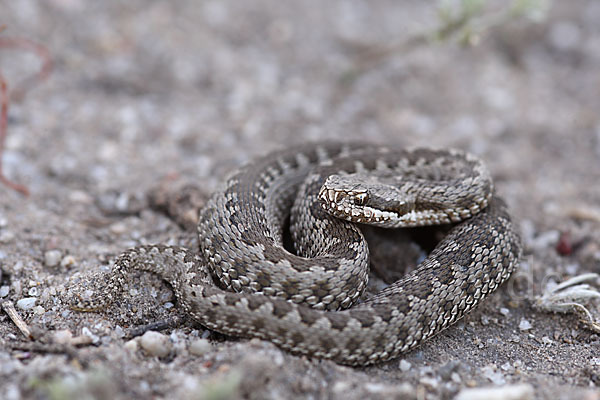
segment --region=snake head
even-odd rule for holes
[[[414,197],[397,185],[393,185],[385,178],[358,173],[346,175],[332,175],[327,178],[321,188],[318,196],[322,207],[326,212],[339,218],[353,222],[366,223],[384,226],[390,221],[398,219],[414,210]]]

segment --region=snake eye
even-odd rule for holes
[[[364,206],[366,203],[368,199],[368,195],[365,191],[365,193],[359,193],[354,196],[354,204],[360,206]]]

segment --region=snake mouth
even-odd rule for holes
[[[413,200],[409,196],[404,200],[389,199],[370,195],[367,191],[359,190],[352,191],[321,188],[318,197],[323,210],[334,217],[354,223],[361,223],[388,228],[397,227],[413,227],[455,222],[461,219],[452,218],[452,213],[447,210],[437,210],[433,208],[417,209]]]
[[[384,223],[401,218],[401,214],[394,210],[388,210],[377,208],[367,205],[370,200],[368,192],[363,190],[355,191],[338,190],[322,188],[319,193],[319,198],[322,208],[328,213],[338,218],[352,222],[365,223]]]

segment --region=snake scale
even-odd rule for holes
[[[201,211],[198,225],[200,252],[172,246],[142,246],[126,251],[116,260],[105,287],[90,297],[75,296],[70,303],[73,309],[85,311],[102,309],[119,297],[127,274],[134,269],[156,273],[170,284],[187,314],[204,326],[229,335],[266,339],[291,352],[351,365],[367,365],[392,359],[454,323],[475,307],[509,277],[518,264],[521,245],[503,201],[495,195],[489,172],[477,157],[456,150],[396,149],[361,143],[317,143],[272,153],[249,164],[231,175]],[[390,227],[455,223],[446,236],[418,267],[371,298],[360,300],[368,279],[368,249],[358,226],[361,222]],[[296,251],[288,251],[283,239],[288,219]]]

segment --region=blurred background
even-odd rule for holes
[[[570,186],[579,174],[591,174],[588,160],[597,160],[600,153],[599,87],[600,39],[600,3],[593,1],[552,2],[548,0],[378,1],[287,2],[273,1],[139,1],[90,3],[80,0],[0,1],[0,22],[5,28],[0,37],[24,37],[45,46],[54,64],[53,72],[21,101],[11,102],[5,171],[35,187],[48,171],[69,187],[73,181],[101,187],[153,181],[153,176],[189,170],[213,186],[226,171],[262,152],[310,140],[331,139],[358,139],[412,146],[460,147],[487,158],[494,171],[511,179],[529,178],[538,192],[552,197],[557,189],[549,182],[562,181],[562,191],[580,192]],[[36,73],[41,60],[30,52],[0,48],[1,67],[9,87]]]

